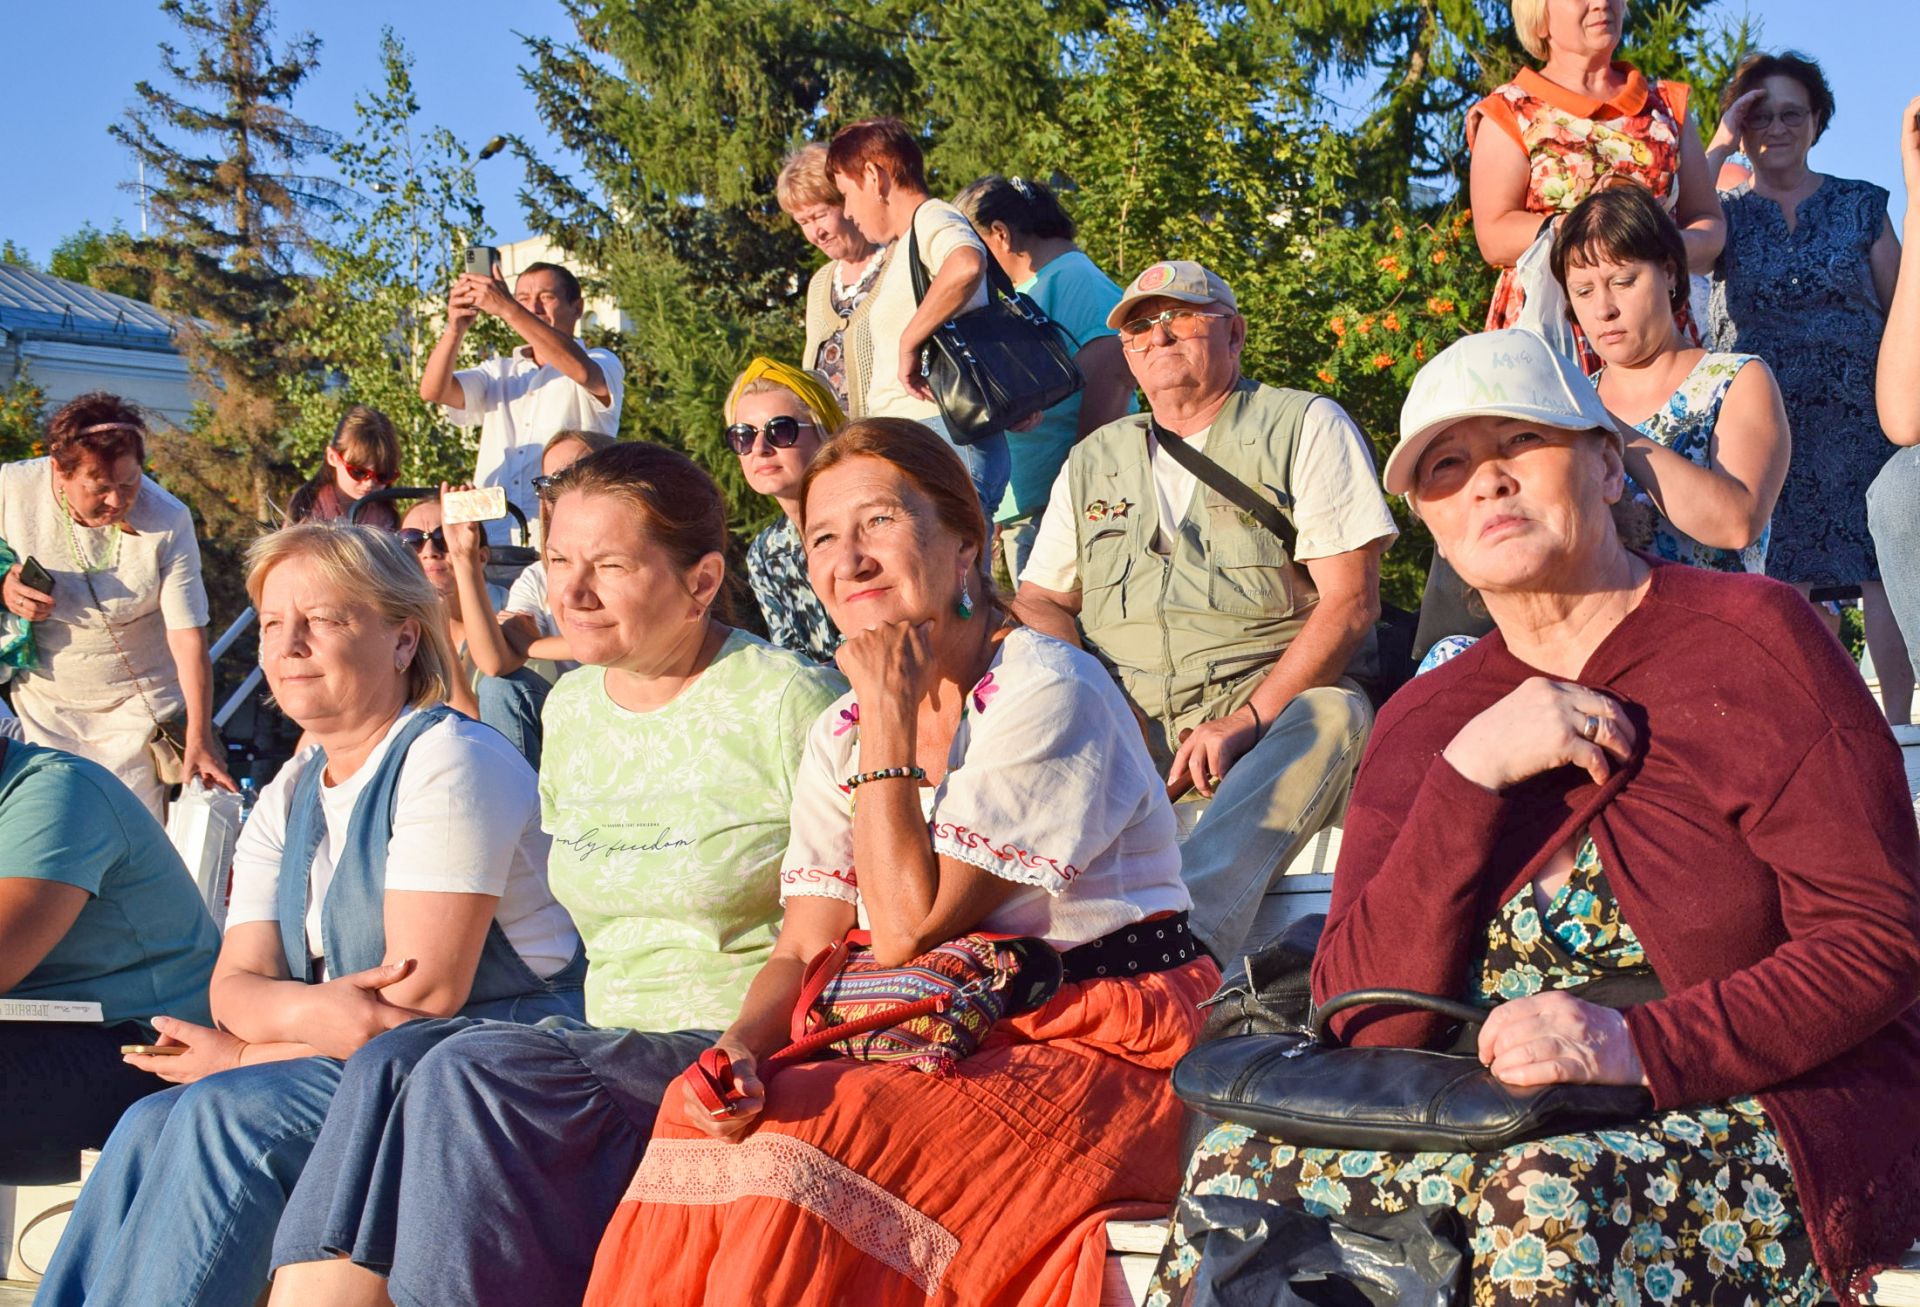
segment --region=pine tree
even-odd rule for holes
[[[273,490],[289,476],[281,434],[278,375],[307,365],[290,355],[288,311],[296,295],[296,258],[306,246],[309,217],[332,209],[341,197],[338,184],[299,172],[300,161],[329,145],[329,136],[295,116],[290,107],[295,91],[317,66],[318,38],[303,34],[276,51],[269,0],[162,0],[161,10],[181,28],[188,48],[161,43],[161,62],[173,90],[142,80],[135,88],[139,103],[109,131],[143,162],[147,185],[143,198],[156,231],[125,251],[125,265],[150,279],[154,304],[179,316],[179,342],[205,392],[191,433],[163,433],[154,443],[157,469],[202,515],[203,542],[234,548],[263,521]]]

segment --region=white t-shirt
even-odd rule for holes
[[[872,374],[860,408],[865,417],[888,416],[920,420],[941,416],[937,403],[917,398],[905,389],[898,377],[898,344],[918,308],[907,247],[908,236],[900,236],[872,293],[866,312],[874,350]],[[944,201],[929,199],[917,211],[913,220],[922,261],[930,280],[938,274],[951,252],[963,248],[974,248],[984,260],[990,256],[962,212]],[[984,274],[967,309],[981,307],[988,301]]]
[[[584,387],[572,381],[556,367],[534,363],[531,346],[522,346],[509,355],[489,358],[476,368],[460,370],[453,376],[465,395],[463,406],[446,408],[448,419],[458,426],[480,428],[474,480],[477,486],[505,486],[509,500],[525,513],[530,523],[538,518],[538,502],[532,479],[540,474],[541,454],[546,441],[561,430],[582,430],[617,435],[625,369],[613,352],[600,348],[587,349],[587,356],[599,365],[611,399],[604,406]],[[489,541],[499,545],[507,540],[503,523],[489,526]]]
[[[986,675],[972,687],[949,753],[949,770],[938,786],[920,791],[935,851],[1023,886],[979,924],[980,930],[1041,937],[1062,950],[1092,941],[1150,916],[1189,908],[1173,812],[1132,713],[1110,675],[1085,652],[1022,626],[1006,634]],[[854,862],[853,797],[840,784],[860,768],[857,707],[847,694],[813,724],[795,781],[790,845],[781,865],[781,900],[800,895],[825,896],[856,904],[862,928],[867,924]]]
[[[1353,550],[1380,539],[1397,537],[1397,528],[1380,490],[1371,452],[1361,430],[1335,401],[1321,396],[1309,403],[1288,473],[1294,498],[1292,520],[1297,532],[1296,561],[1303,562]],[[1076,509],[1072,501],[1068,466],[1063,466],[1055,481],[1031,551],[1018,579],[1062,594],[1078,591]],[[1198,478],[1152,445],[1151,455],[1160,527],[1159,548],[1173,535],[1191,507]],[[1187,439],[1187,446],[1203,451],[1210,428]]]
[[[400,779],[385,881],[388,890],[499,895],[495,919],[520,957],[537,976],[553,976],[575,955],[579,939],[568,913],[552,896],[547,885],[548,837],[542,830],[536,773],[506,739],[488,726],[449,717],[420,734],[407,753]],[[280,919],[276,895],[290,802],[298,777],[320,755],[315,745],[290,760],[264,789],[242,830],[235,852],[227,927]],[[309,951],[322,954],[321,910],[333,872],[337,843],[344,839],[355,802],[379,766],[394,735],[413,713],[403,711],[364,764],[348,780],[320,790],[326,828],[312,867],[306,929]]]
[[[525,568],[514,581],[504,606],[497,611],[502,619],[513,613],[532,618],[539,636],[545,638],[559,636],[560,632],[549,605],[546,574],[543,563],[537,561]],[[579,667],[579,663],[568,660],[533,659],[528,661],[535,671],[552,680]]]

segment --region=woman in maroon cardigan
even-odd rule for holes
[[[1492,1008],[1479,1038],[1479,1056],[1504,1081],[1645,1084],[1656,1114],[1622,1128],[1532,1142],[1492,1154],[1417,1155],[1297,1148],[1237,1126],[1219,1126],[1197,1150],[1188,1189],[1263,1198],[1333,1219],[1453,1206],[1465,1220],[1472,1304],[1816,1302],[1828,1283],[1847,1301],[1920,1233],[1920,1020],[1909,1008],[1920,991],[1920,846],[1896,746],[1855,670],[1805,602],[1778,582],[1658,563],[1621,547],[1608,508],[1623,491],[1619,436],[1589,383],[1533,336],[1512,330],[1469,337],[1441,353],[1416,379],[1384,482],[1409,498],[1447,559],[1483,597],[1497,632],[1405,689],[1382,711],[1358,777],[1312,987],[1317,1001],[1360,987],[1397,987],[1476,1000]],[[1444,1019],[1376,1005],[1335,1020],[1351,1043],[1419,1047],[1439,1041]],[[1581,1000],[1582,984],[1636,971],[1665,996],[1619,1011]],[[1176,1239],[1150,1303],[1178,1302],[1199,1258]]]

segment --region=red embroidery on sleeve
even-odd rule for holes
[[[953,823],[939,821],[933,825],[934,838],[951,840],[969,851],[986,851],[1002,862],[1012,862],[1024,870],[1039,870],[1051,873],[1063,883],[1069,883],[1081,873],[1082,869],[1047,856],[1038,854],[1010,843],[997,844],[987,835]]]

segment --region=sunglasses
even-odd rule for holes
[[[415,552],[421,552],[430,541],[439,553],[448,553],[444,528],[436,528],[429,532],[413,528],[409,528],[399,531],[399,541],[407,548]]]
[[[1177,340],[1192,339],[1204,333],[1210,321],[1225,318],[1227,314],[1206,312],[1190,309],[1170,309],[1159,314],[1127,321],[1119,329],[1125,351],[1135,353],[1145,352],[1151,345],[1151,334],[1156,326],[1164,326],[1170,338]]]
[[[738,455],[744,456],[753,451],[758,436],[764,434],[769,447],[775,449],[792,448],[797,442],[802,428],[814,429],[815,423],[780,414],[769,419],[761,429],[746,423],[736,423],[726,428],[725,437],[730,448]]]

